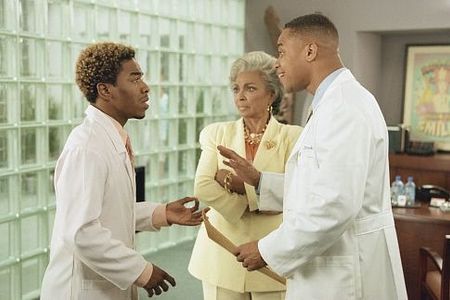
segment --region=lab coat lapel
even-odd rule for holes
[[[128,158],[125,146],[117,130],[112,123],[104,113],[92,106],[90,104],[86,110],[86,115],[93,120],[101,125],[104,129],[118,154],[122,159],[125,168],[130,181],[133,192],[133,196],[134,194],[135,184],[134,171],[129,158]]]
[[[328,96],[336,86],[340,86],[344,82],[348,80],[356,80],[350,71],[350,70],[346,69],[338,75],[334,81],[330,85],[315,108],[313,114],[305,126],[289,157],[288,162],[295,156],[297,156],[300,149],[303,144],[306,137],[311,134],[315,124],[314,124],[317,118],[317,113],[320,109],[320,106],[325,105],[328,100],[332,101],[334,99]]]

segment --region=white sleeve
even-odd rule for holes
[[[140,202],[135,203],[136,230],[141,231],[159,231],[160,227],[155,227],[153,223],[154,223],[153,216],[156,209],[160,204],[159,203],[155,203],[144,201]]]
[[[262,172],[260,180],[259,198],[258,209],[264,211],[283,211],[283,203],[284,181],[284,173]]]

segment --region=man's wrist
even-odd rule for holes
[[[259,186],[261,176],[261,172],[258,172],[258,175],[255,179],[253,185],[255,188]]]
[[[254,186],[255,188],[255,193],[258,195],[260,195],[260,186],[262,177],[262,173],[260,172],[258,172],[259,175],[257,179],[257,183],[256,181]]]
[[[147,263],[143,271],[134,283],[138,286],[141,287],[145,287],[148,282],[150,279],[153,272],[153,266],[151,263]]]

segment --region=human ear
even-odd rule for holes
[[[96,87],[97,87],[97,92],[99,97],[103,99],[108,100],[112,97],[112,94],[109,85],[105,83],[98,83]]]
[[[313,61],[316,58],[318,50],[318,47],[316,43],[310,43],[305,46],[306,55],[306,60],[309,62]]]

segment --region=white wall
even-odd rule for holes
[[[327,16],[335,23],[340,35],[340,46],[341,56],[346,66],[351,69],[355,76],[376,96],[385,115],[388,124],[400,123],[402,119],[402,102],[404,49],[405,43],[450,43],[450,0],[380,0],[376,1],[362,0],[247,0],[246,21],[246,50],[264,50],[270,53],[275,54],[263,20],[264,12],[269,5],[273,6],[279,14],[282,25],[298,16],[315,12],[320,12]],[[299,120],[300,109],[296,112],[296,120]],[[300,108],[297,102],[296,108]]]

